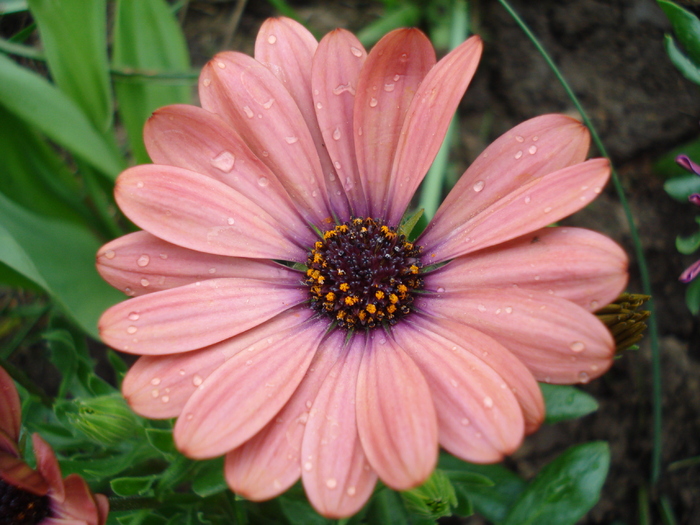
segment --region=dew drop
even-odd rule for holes
[[[373,108],[377,106],[378,104],[378,102],[376,98],[372,97],[369,102],[369,106]]]
[[[539,139],[539,137],[537,136],[533,136],[532,140],[533,142],[537,142]]]
[[[527,204],[531,202],[531,198],[530,196],[527,196],[524,198],[524,202]]]
[[[137,265],[140,267],[144,267],[148,265],[150,261],[150,257],[148,255],[144,254],[145,255],[141,255],[137,261]]]
[[[134,296],[135,294],[135,293],[130,287],[126,287],[124,291],[126,295],[130,296]]]
[[[321,102],[319,102],[316,104],[316,108],[319,109],[319,110],[323,108],[323,106]]]
[[[267,157],[269,156],[269,152],[265,150],[263,150],[262,153],[261,153],[263,157]]]
[[[180,376],[182,376],[186,375],[186,373],[184,369],[180,369],[178,372]]]
[[[204,87],[209,87],[211,83],[211,79],[207,78],[205,78],[204,80],[203,78],[203,83]]]
[[[218,60],[217,65],[220,69],[224,69],[226,68],[226,64],[223,62]]]
[[[340,140],[341,136],[341,132],[339,128],[337,126],[332,135],[332,138],[337,141]]]
[[[358,127],[358,128],[357,132],[358,136],[362,136],[363,134],[363,132],[362,127]]]
[[[458,383],[456,379],[455,380],[454,378],[450,380],[450,384],[454,387],[458,387]]]
[[[399,58],[399,61],[404,63],[408,61],[409,57],[408,53],[402,53]]]
[[[213,268],[209,268],[208,273],[211,274],[215,274],[217,270],[216,269],[216,268],[211,267]]]
[[[104,252],[104,256],[108,259],[112,259],[114,258],[116,254],[115,254],[114,250],[106,250],[108,251]]]
[[[468,418],[465,418],[461,419],[461,424],[464,426],[469,426],[470,424],[470,420]]]
[[[225,173],[228,173],[232,170],[235,163],[235,158],[233,154],[227,151],[223,151],[215,157],[211,158],[211,164],[216,168]]]
[[[304,470],[309,471],[311,471],[313,467],[312,463],[307,461],[307,462],[304,463]]]
[[[509,314],[511,314],[513,312],[513,308],[509,306],[505,308],[505,312]]]
[[[384,88],[383,86],[384,91],[389,92],[390,92],[394,91],[395,87],[395,84],[393,83],[387,83],[389,84],[384,84]]]
[[[602,190],[600,187],[595,187],[593,191],[595,192],[593,193],[600,194]]]
[[[140,280],[140,284],[144,287],[148,287],[150,284],[150,282],[146,279],[145,278]]]
[[[436,291],[438,292],[436,293],[443,293],[445,292],[445,288],[443,287],[438,287]]]
[[[477,308],[480,312],[486,312],[486,308],[483,304],[479,304]]]
[[[274,98],[270,98],[269,100],[262,104],[263,108],[266,109],[270,109],[274,103],[275,101],[275,99]]]
[[[168,403],[170,399],[169,396],[165,395],[161,397],[161,401],[164,403]]]
[[[150,381],[151,385],[156,386],[157,386],[161,383],[161,379],[157,377],[155,377]]]
[[[516,141],[520,143],[524,142],[524,138],[523,137],[518,135],[518,136],[515,137]]]
[[[336,170],[340,170],[341,168],[341,163],[339,161],[335,161],[334,164],[334,166]]]
[[[144,187],[144,183],[142,181],[138,181],[136,184],[137,189],[138,188],[142,188]]]
[[[487,408],[492,408],[494,405],[493,399],[492,398],[487,396],[483,400],[484,406]]]
[[[201,385],[203,381],[202,377],[196,374],[193,377],[192,382],[195,387],[197,387]]]
[[[547,207],[543,209],[544,213],[548,213],[552,211],[552,208],[551,207]]]
[[[251,360],[247,360],[245,364],[248,366],[252,365],[253,363],[253,361]]]
[[[129,334],[133,334],[137,332],[138,328],[135,326],[132,325],[126,328],[126,332]]]
[[[159,255],[160,259],[165,260],[168,258],[168,255],[164,253],[160,253]]]
[[[578,377],[579,381],[584,384],[589,382],[590,381],[590,377],[588,373],[584,371],[580,371],[582,372],[579,372]]]
[[[267,39],[268,43],[271,44],[271,45],[276,43],[277,41],[277,37],[274,35],[269,35]]]
[[[243,107],[243,110],[247,117],[251,119],[254,117],[254,113],[249,106],[247,106],[247,105]]]
[[[331,489],[335,489],[337,486],[337,482],[335,478],[330,478],[326,480],[326,484],[327,488]]]
[[[515,155],[514,158],[516,159],[520,159],[522,157],[523,153],[520,149]]]
[[[485,185],[485,182],[482,180],[478,180],[473,186],[473,190],[476,192],[480,192],[484,189]]]
[[[262,187],[267,187],[269,184],[269,180],[265,177],[260,177],[258,180],[258,185]]]
[[[574,352],[581,352],[586,349],[585,348],[585,344],[583,342],[579,341],[575,341],[570,344],[570,349]]]
[[[235,219],[231,217],[227,218],[227,224],[232,225],[236,224],[235,223]]]
[[[537,152],[537,148],[535,145],[531,145],[528,149],[529,154],[533,155]]]
[[[354,46],[351,46],[350,48],[351,52],[354,56],[359,58],[363,56],[363,54],[362,50]]]
[[[590,307],[592,310],[596,310],[598,308],[599,304],[599,302],[595,300],[594,300],[590,302]]]
[[[192,413],[188,413],[186,416],[186,420],[189,421],[193,419],[193,415]]]
[[[140,317],[138,313],[134,312],[132,312],[128,315],[128,319],[132,321],[137,321],[139,318]]]
[[[286,138],[285,136],[285,141],[290,145],[295,143],[299,141],[298,137],[294,136],[287,136]]]
[[[160,394],[159,391],[160,390],[154,389],[151,391],[151,395],[154,399],[159,397]]]
[[[348,496],[353,497],[356,493],[356,488],[353,486],[351,486],[347,488],[346,492]]]

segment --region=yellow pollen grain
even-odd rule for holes
[[[376,307],[374,304],[368,304],[366,307],[367,312],[371,314],[377,313],[376,312],[377,308]]]
[[[316,250],[321,250],[319,249],[323,248],[324,244],[322,241],[316,241],[314,246]]]
[[[389,314],[393,314],[397,309],[395,305],[393,304],[392,304],[388,306],[387,307],[386,309]]]
[[[336,297],[336,295],[332,292],[328,292],[325,297],[327,301],[331,302],[335,301]]]
[[[367,315],[365,311],[363,310],[358,313],[359,320],[363,321],[365,320]]]
[[[319,263],[323,261],[323,256],[319,253],[314,253],[313,259],[313,263]]]
[[[398,303],[399,299],[397,295],[392,293],[392,294],[389,295],[389,301],[393,304],[391,305]]]
[[[341,310],[337,312],[336,317],[337,320],[341,320],[346,316],[346,312],[342,310]]]
[[[383,299],[385,295],[383,291],[379,290],[375,292],[375,297],[379,300]]]
[[[402,294],[406,294],[404,293],[408,292],[408,288],[406,285],[402,284],[401,284],[397,286],[397,291],[401,293]]]
[[[347,306],[351,306],[359,302],[359,298],[356,296],[347,296],[344,300],[344,301]]]
[[[414,265],[411,265],[410,268],[411,273],[414,274],[418,274],[419,270],[418,266]]]
[[[350,288],[349,284],[347,283],[342,283],[339,285],[339,289],[344,292],[347,292]]]

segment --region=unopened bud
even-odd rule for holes
[[[436,520],[441,517],[452,515],[453,509],[457,506],[458,502],[455,490],[447,476],[439,470],[436,470],[425,483],[418,487],[401,493],[405,506],[409,512],[434,520]]]
[[[137,417],[118,393],[113,395],[99,396],[94,398],[76,399],[67,407],[63,407],[65,417],[72,426],[92,440],[107,445],[112,445],[129,438],[142,431],[142,426]]]

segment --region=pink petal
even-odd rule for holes
[[[194,250],[213,254],[243,257],[306,261],[305,249],[295,244],[280,231],[279,223],[245,196],[222,183],[204,175],[174,167],[155,165],[141,165],[129,169],[122,173],[116,181],[115,198],[122,211],[137,225],[164,240]]]
[[[97,504],[99,517],[98,521],[98,525],[104,525],[106,524],[110,508],[109,501],[105,495],[101,494],[95,494],[94,496],[96,504]]]
[[[338,28],[326,35],[321,41],[313,60],[312,75],[313,98],[317,108],[316,112],[325,147],[333,162],[333,166],[348,197],[353,215],[363,217],[368,216],[368,210],[355,156],[355,145],[353,129],[353,110],[358,79],[367,55],[362,45],[352,33]]]
[[[190,397],[206,380],[210,375],[226,361],[241,351],[264,339],[276,340],[282,337],[285,331],[306,321],[312,314],[311,310],[303,306],[288,310],[258,326],[229,339],[203,349],[171,355],[155,356],[143,356],[133,365],[124,378],[122,385],[122,392],[132,408],[140,415],[151,418],[170,418],[179,416]]]
[[[301,216],[281,183],[265,164],[253,154],[238,133],[218,116],[198,107],[186,105],[176,105],[158,109],[147,121],[144,130],[144,140],[148,151],[155,164],[171,165],[207,175],[229,186],[248,198],[275,219],[288,237],[304,247],[315,240],[313,233]]]
[[[470,220],[509,194],[519,191],[523,186],[548,174],[583,161],[589,149],[590,139],[588,131],[580,122],[562,115],[543,115],[529,120],[517,126],[500,137],[487,148],[470,166],[441,205],[423,237],[425,246],[440,245],[447,238],[455,234],[454,230],[461,228]]]
[[[366,343],[364,334],[356,333],[352,339],[343,349],[343,355],[325,379],[311,408],[302,443],[302,481],[309,501],[319,513],[328,518],[340,518],[350,516],[360,510],[371,495],[376,482],[377,476],[368,463],[357,433],[356,412],[357,378]]]
[[[531,181],[505,196],[463,223],[454,225],[454,229],[443,239],[437,240],[434,231],[429,232],[420,242],[425,246],[425,252],[431,263],[442,261],[517,238],[568,216],[589,204],[602,190],[610,175],[610,166],[607,159],[593,159],[583,163],[569,167]],[[460,209],[455,209],[455,216],[461,216]]]
[[[282,410],[257,435],[226,455],[225,472],[227,481],[232,490],[250,500],[261,501],[275,497],[285,491],[299,479],[301,474],[301,447],[305,426],[309,416],[309,411],[321,385],[331,368],[337,360],[346,334],[336,330],[320,346],[302,382]]]
[[[16,444],[19,438],[21,423],[21,408],[19,396],[13,380],[7,372],[0,366],[0,431],[4,432],[10,440]],[[0,444],[0,450],[4,450],[9,453],[16,451],[16,446],[9,450]]]
[[[49,494],[54,501],[62,502],[66,496],[66,492],[64,486],[64,482],[59,465],[54,452],[50,445],[38,434],[32,434],[32,440],[37,466],[37,470],[49,485]]]
[[[65,478],[66,499],[52,508],[55,514],[53,518],[60,518],[56,521],[61,524],[61,520],[75,520],[79,523],[87,525],[98,525],[100,522],[100,514],[93,495],[85,481],[77,474],[71,474]],[[54,494],[50,494],[52,498]]]
[[[101,276],[113,286],[131,296],[135,296],[168,289],[214,278],[243,277],[273,282],[301,280],[300,276],[291,272],[283,266],[268,260],[213,255],[187,249],[164,241],[144,231],[139,231],[118,238],[103,246],[97,254],[97,268]]]
[[[39,496],[45,495],[49,489],[49,485],[39,473],[33,470],[23,461],[15,455],[0,451],[0,479],[13,486]]]
[[[578,305],[550,294],[513,288],[508,290],[498,289],[478,289],[460,292],[447,292],[432,297],[425,295],[415,306],[428,313],[453,319],[462,322],[495,339],[519,358],[530,370],[538,381],[562,384],[585,383],[603,373],[611,366],[615,347],[613,339],[607,328],[592,314]]]
[[[256,156],[262,160],[276,175],[299,208],[305,219],[319,227],[333,220],[320,161],[311,135],[300,111],[289,92],[266,67],[250,57],[239,53],[224,52],[219,54],[203,68],[200,78],[199,90],[202,107],[219,115],[236,129]]]
[[[438,430],[437,419],[429,387],[417,366],[403,350],[383,334],[372,336],[364,352],[357,382],[357,426],[362,446],[372,467],[384,483],[395,490],[407,490],[422,484],[430,475],[436,466],[438,450]]]
[[[393,225],[399,223],[410,201],[437,154],[448,128],[453,115],[477,68],[483,47],[481,39],[474,35],[438,62],[426,75],[410,105],[401,132],[390,178],[388,222]]]
[[[216,457],[239,446],[260,431],[280,410],[290,398],[303,378],[315,354],[325,330],[325,321],[310,321],[284,331],[278,339],[264,340],[238,353],[218,368],[197,390],[190,398],[175,426],[173,435],[178,448],[187,456],[197,459]]]
[[[21,456],[16,440],[8,435],[4,430],[0,430],[0,453],[8,454],[12,456],[19,457]]]
[[[541,391],[533,375],[517,357],[494,339],[463,324],[448,319],[425,316],[416,316],[411,319],[416,329],[421,330],[429,337],[438,342],[438,347],[445,349],[449,346],[454,355],[447,357],[444,352],[440,355],[444,361],[453,363],[450,367],[455,370],[460,369],[468,375],[472,373],[471,368],[467,372],[467,365],[471,364],[470,360],[464,361],[461,354],[466,350],[500,376],[503,380],[498,386],[503,390],[504,384],[512,391],[522,410],[527,434],[534,432],[543,422],[545,415],[545,409]],[[456,417],[449,420],[455,425],[461,419]],[[459,348],[454,350],[455,345]]]
[[[468,461],[483,463],[495,462],[518,449],[524,434],[524,422],[522,410],[512,391],[505,384],[504,378],[474,352],[491,351],[496,345],[487,338],[477,335],[473,344],[467,340],[467,347],[462,346],[457,342],[433,332],[432,328],[439,328],[436,323],[426,323],[413,317],[394,331],[397,342],[417,364],[429,384],[437,413],[440,444],[453,454]]]
[[[224,278],[204,281],[127,300],[108,309],[102,316],[99,322],[100,335],[105,343],[122,351],[145,355],[169,354],[197,349],[222,341],[245,331],[306,300],[307,296],[305,291],[283,281],[277,284],[242,278]]]
[[[365,194],[368,198],[370,207],[369,216],[385,217],[388,205],[390,177],[401,130],[412,99],[429,70],[435,63],[435,53],[427,37],[417,29],[398,29],[384,36],[374,47],[368,56],[359,78],[354,113],[355,146],[359,170]]]
[[[564,298],[592,311],[612,302],[625,288],[628,276],[627,272],[628,260],[623,250],[614,242],[601,234],[583,229],[566,227],[568,228],[545,228],[505,243],[455,259],[439,269],[424,276],[425,289],[433,291],[466,291],[477,288],[508,288],[519,287],[555,295]]]
[[[322,104],[314,104],[311,83],[312,62],[318,43],[311,33],[302,25],[292,19],[281,17],[267,19],[259,30],[255,45],[255,59],[263,64],[273,73],[289,92],[297,105],[312,136],[321,164],[332,208],[342,221],[350,220],[348,202],[327,151],[315,113],[324,109]]]

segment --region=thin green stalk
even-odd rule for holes
[[[662,439],[662,397],[660,352],[658,340],[658,330],[653,299],[647,303],[647,307],[651,314],[647,322],[649,329],[649,333],[652,357],[652,363],[653,443],[651,471],[651,485],[655,485],[660,477],[661,469]],[[580,114],[584,123],[590,131],[593,141],[602,156],[611,159],[594,126],[588,117],[577,97],[548,53],[526,24],[513,9],[506,0],[498,0],[534,45],[555,75]],[[652,296],[650,275],[639,234],[620,179],[613,166],[611,177],[620,202],[624,210],[628,224],[638,264],[643,293]]]
[[[450,123],[446,135],[431,167],[423,181],[420,194],[419,209],[423,209],[426,219],[430,220],[436,212],[442,197],[442,192],[444,187],[450,150],[458,127],[458,120],[455,115]],[[466,0],[453,0],[451,14],[450,41],[450,49],[454,49],[465,40],[468,35],[468,6]]]

